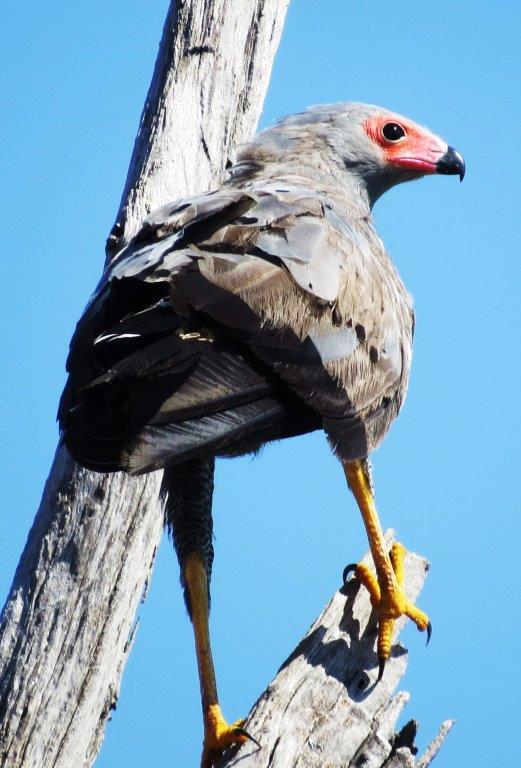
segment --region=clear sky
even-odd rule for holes
[[[429,649],[413,627],[401,636],[411,650],[404,686],[413,694],[405,715],[420,720],[419,746],[424,746],[447,716],[458,721],[436,763],[439,768],[517,764],[519,760],[519,601],[520,527],[519,457],[520,157],[518,146],[521,127],[520,70],[521,3],[474,0],[377,4],[342,0],[292,0],[262,119],[265,127],[277,117],[324,101],[359,100],[386,106],[426,124],[460,150],[468,163],[466,181],[441,177],[399,187],[380,200],[375,210],[377,225],[415,301],[417,317],[413,371],[407,404],[374,461],[377,497],[384,526],[395,526],[403,543],[428,557],[433,567],[419,604],[430,614],[435,632]],[[0,193],[3,216],[1,473],[2,483],[0,594],[3,602],[40,498],[58,437],[54,414],[64,379],[64,360],[72,329],[101,271],[104,243],[118,204],[168,1],[118,0],[68,3],[7,0],[2,16],[0,77],[4,114],[0,129]],[[215,500],[216,557],[213,586],[213,627],[216,664],[224,713],[231,719],[244,715],[338,585],[343,567],[367,550],[360,517],[322,434],[270,446],[257,460],[224,461],[218,464]],[[169,540],[162,541],[147,602],[140,608],[141,624],[123,682],[121,696],[97,764],[101,768],[198,765],[201,736],[200,709],[191,631],[183,606],[176,561]]]

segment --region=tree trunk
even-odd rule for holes
[[[412,719],[397,733],[394,726],[410,696],[405,692],[393,694],[407,666],[407,650],[395,643],[381,682],[377,684],[378,662],[375,650],[376,628],[368,593],[353,577],[342,590],[336,594],[279,671],[275,679],[253,707],[245,727],[262,746],[259,750],[251,741],[223,758],[219,768],[245,767],[250,768],[414,768],[426,768],[435,756],[453,723],[446,720],[422,757],[415,761],[416,748],[413,744],[418,725]],[[407,595],[415,601],[427,575],[428,563],[421,557],[408,552],[405,563]],[[388,531],[385,537],[390,548],[394,534]],[[406,622],[403,617],[397,623],[400,630]],[[364,562],[373,563],[367,554]]]
[[[163,524],[163,512],[158,502],[161,472],[137,479],[118,474],[104,476],[87,471],[76,465],[59,445],[39,509],[20,560],[0,622],[0,767],[5,768],[73,768],[92,765],[102,741],[106,720],[117,699],[121,676],[132,643],[134,614],[150,575]],[[253,134],[260,114],[289,0],[172,0],[169,9],[151,86],[144,108],[117,220],[106,245],[108,257],[134,234],[148,211],[181,196],[217,186],[230,150]]]

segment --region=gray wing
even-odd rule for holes
[[[111,261],[79,325],[71,346],[68,369],[76,375],[75,391],[132,377],[157,375],[171,351],[168,340],[175,334],[195,332],[252,352],[271,375],[320,417],[337,451],[347,458],[365,455],[379,442],[400,406],[406,388],[412,333],[412,314],[402,285],[370,223],[353,220],[343,203],[306,188],[268,184],[240,190],[229,188],[168,205],[151,214],[132,243]],[[60,412],[71,411],[70,397],[64,396]],[[160,335],[163,352],[150,351]],[[175,390],[167,399],[172,410],[177,396]],[[86,349],[95,350],[96,364],[85,353]],[[212,374],[218,378],[218,363]]]
[[[197,248],[232,263],[245,274],[251,269],[255,271],[256,280],[271,261],[279,267],[285,266],[297,284],[312,296],[327,303],[337,298],[340,284],[341,256],[331,242],[330,222],[326,221],[324,203],[315,192],[301,188],[279,191],[267,185],[247,190],[223,190],[162,207],[149,217],[137,237],[109,266],[108,280],[135,276],[148,281],[164,280],[200,256]]]

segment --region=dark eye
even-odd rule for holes
[[[385,139],[389,141],[397,141],[405,136],[405,131],[402,126],[397,123],[393,122],[389,122],[384,125],[382,129],[382,133]]]

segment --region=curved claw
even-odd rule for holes
[[[247,730],[242,727],[237,727],[233,729],[233,732],[246,738],[251,741],[260,749],[261,745]]]
[[[386,664],[386,659],[382,657],[379,657],[379,671],[378,675],[377,682],[381,682],[384,672],[384,671]]]
[[[342,576],[344,586],[347,582],[347,579],[350,574],[356,570],[357,564],[355,563],[351,563],[346,566],[343,571],[343,575]]]
[[[432,625],[430,621],[429,621],[426,628],[427,636],[426,645],[428,645],[431,639],[432,635]]]

